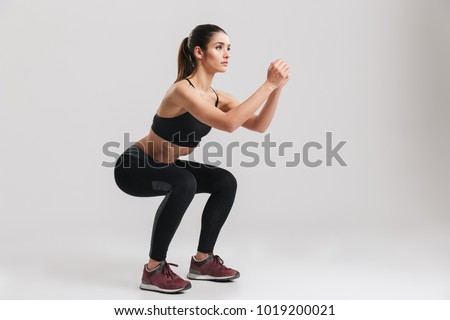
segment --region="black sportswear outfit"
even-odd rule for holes
[[[196,147],[200,141],[202,137],[206,136],[210,131],[211,127],[199,121],[188,112],[186,112],[178,116],[169,118],[161,117],[155,113],[151,128],[156,134],[166,140],[178,145],[186,147]],[[215,107],[218,107],[219,98],[216,92],[211,88],[217,96]],[[186,78],[190,85],[195,88],[188,78]]]
[[[116,184],[124,192],[135,197],[142,197],[165,196],[155,215],[151,239],[150,258],[159,261],[165,261],[168,248],[185,212],[196,193],[209,193],[210,195],[203,210],[200,237],[197,250],[206,253],[212,253],[220,231],[232,207],[235,197],[237,186],[236,178],[225,169],[192,161],[178,159],[169,164],[156,161],[136,145],[132,145],[123,152],[116,162],[114,173]],[[166,140],[181,146],[197,146],[201,138],[210,131],[211,127],[201,122],[187,112],[179,116],[171,118],[163,118],[155,115],[152,126],[152,130]],[[218,96],[217,95],[216,108],[218,104]]]

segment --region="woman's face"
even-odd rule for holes
[[[212,37],[207,47],[206,53],[203,53],[202,60],[203,65],[208,71],[213,72],[225,72],[227,69],[228,63],[230,56],[230,44],[228,35],[222,32],[216,32]]]

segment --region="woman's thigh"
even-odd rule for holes
[[[229,171],[225,169],[221,168],[217,166],[205,164],[193,161],[192,161],[178,159],[174,162],[177,167],[182,168],[190,172],[195,178],[197,182],[197,189],[196,193],[212,193],[219,190],[223,188],[235,189],[237,185],[237,182],[233,174]]]
[[[148,197],[164,195],[171,191],[176,185],[179,188],[196,189],[196,183],[195,179],[189,171],[182,168],[177,167],[173,164],[167,164],[155,166],[142,159],[134,157],[129,157],[122,155],[117,161],[114,174],[116,183],[121,190],[130,195],[140,197]]]

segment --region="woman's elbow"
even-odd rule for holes
[[[231,133],[237,129],[231,124],[227,123],[221,123],[216,125],[211,125],[215,128],[219,130],[224,131],[230,133]]]
[[[264,133],[267,129],[267,127],[255,126],[257,127],[253,127],[252,130],[259,133]]]
[[[225,130],[225,131],[229,133],[233,133],[239,126],[235,125],[231,123],[232,124],[227,124]]]
[[[227,120],[223,122],[222,126],[224,131],[231,133],[235,131],[240,125],[231,119],[227,119]]]

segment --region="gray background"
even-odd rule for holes
[[[42,1],[2,0],[0,4],[0,111],[2,146],[0,191],[0,298],[9,299],[450,299],[449,145],[450,2],[437,0],[329,1],[175,1],[113,0]],[[285,88],[275,117],[268,131],[275,142],[292,141],[294,145],[286,157],[271,156],[278,166],[272,169],[263,163],[251,169],[238,166],[242,157],[235,149],[232,170],[240,184],[233,209],[216,247],[216,253],[243,274],[239,281],[225,284],[198,282],[186,294],[170,296],[138,290],[143,263],[147,262],[152,218],[162,198],[133,198],[121,192],[113,181],[113,169],[102,167],[102,161],[112,161],[101,150],[108,141],[120,142],[122,151],[125,132],[135,142],[147,133],[159,102],[176,77],[176,54],[180,43],[198,23],[214,23],[227,30],[233,47],[228,73],[217,75],[213,85],[236,96],[242,102],[263,83],[269,62],[281,57],[291,65],[292,79]],[[193,200],[171,245],[167,260],[181,265],[174,270],[183,276],[187,271],[190,255],[195,252],[200,225],[200,215],[208,195],[200,194]],[[284,163],[307,142],[316,141],[324,145],[326,131],[333,132],[334,143],[347,141],[340,154],[349,166],[326,166],[285,168]],[[203,142],[216,141],[224,146],[233,141],[263,141],[263,135],[240,128],[232,134],[213,129]],[[312,159],[324,159],[324,149],[310,152]],[[201,149],[194,153],[201,162]]]

